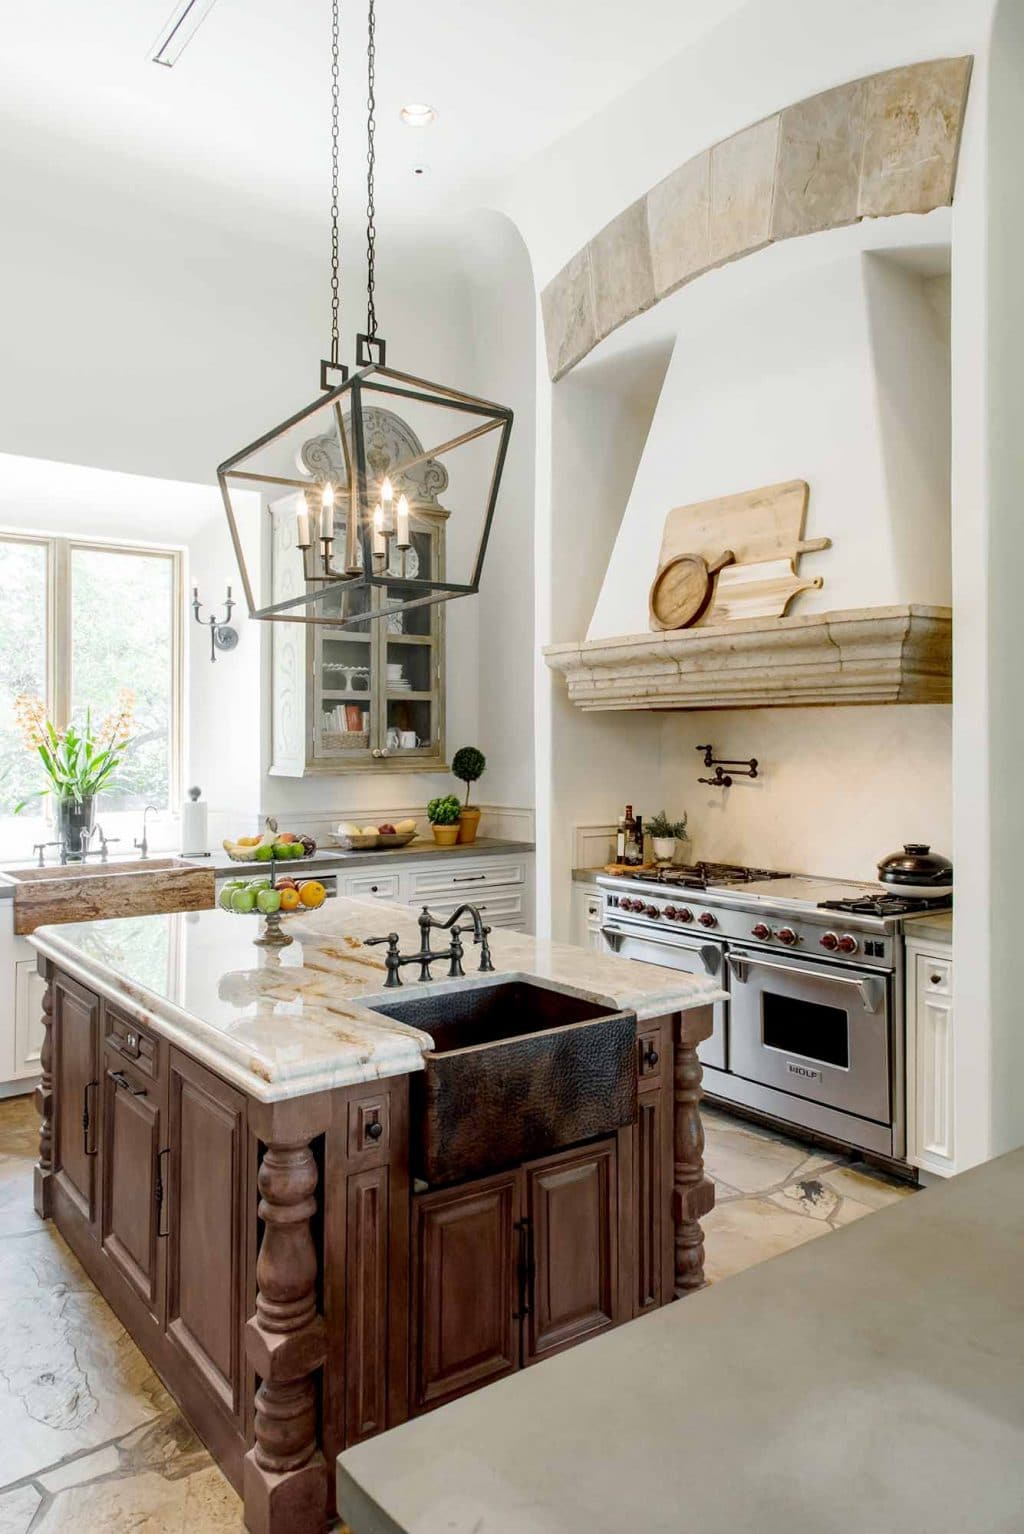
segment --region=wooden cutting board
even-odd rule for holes
[[[649,598],[650,625],[653,630],[680,629],[696,622],[711,600],[715,574],[734,559],[733,552],[726,550],[714,561],[706,561],[701,555],[685,554],[674,559],[660,569],[652,586]]]
[[[705,614],[705,626],[730,621],[782,615],[790,600],[801,591],[822,588],[823,577],[802,578],[795,573],[792,559],[779,559],[731,566],[721,571],[712,603]]]

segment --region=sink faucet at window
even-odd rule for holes
[[[158,814],[159,810],[155,807],[150,805],[145,808],[143,818],[143,828],[141,840],[137,839],[133,840],[133,846],[140,850],[141,858],[146,859],[148,855],[147,821],[149,813]]]

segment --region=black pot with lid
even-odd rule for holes
[[[937,898],[953,892],[953,866],[950,860],[941,854],[933,853],[927,844],[904,844],[902,851],[888,855],[877,865],[880,882],[906,895]]]

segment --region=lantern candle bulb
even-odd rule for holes
[[[310,522],[307,510],[303,507],[296,512],[296,535],[298,547],[306,550],[310,545]]]
[[[328,480],[323,487],[321,499],[320,534],[321,540],[326,543],[333,539],[333,515],[335,499],[333,484]]]
[[[374,557],[386,557],[387,551],[387,542],[384,530],[384,520],[382,504],[378,502],[375,506],[372,519],[373,523],[373,539],[372,550]]]
[[[392,483],[389,476],[384,477],[381,487],[381,500],[380,504],[382,516],[381,529],[385,534],[393,534],[395,530],[394,513],[394,495]]]
[[[406,550],[410,547],[409,508],[408,498],[404,494],[399,497],[397,508],[397,536],[396,541],[399,549]]]

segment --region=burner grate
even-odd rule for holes
[[[721,884],[749,883],[755,881],[789,878],[791,874],[770,870],[729,864],[701,861],[692,865],[676,865],[644,870],[630,870],[623,876],[674,887],[702,889]]]
[[[952,900],[949,896],[934,898],[887,895],[882,895],[820,901],[818,908],[844,912],[852,914],[882,917],[920,913],[930,911],[949,911],[952,907]]]

